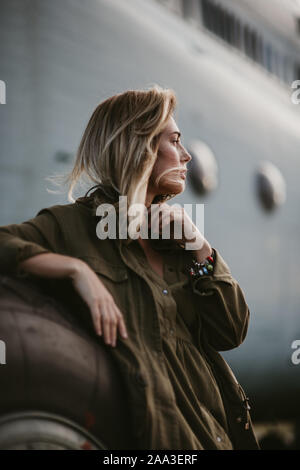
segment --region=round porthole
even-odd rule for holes
[[[218,166],[214,155],[210,147],[205,143],[199,140],[195,140],[190,143],[188,150],[192,157],[189,167],[188,176],[195,191],[200,194],[205,194],[210,192],[216,188],[218,184]]]
[[[257,195],[261,204],[263,208],[269,211],[276,209],[284,203],[286,199],[286,185],[283,177],[279,169],[275,165],[267,161],[263,161],[257,171],[256,176],[256,189]]]

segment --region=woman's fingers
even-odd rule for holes
[[[116,345],[117,333],[118,327],[123,338],[128,337],[122,314],[114,301],[113,297],[100,280],[96,274],[86,263],[82,262],[80,265],[81,269],[77,270],[72,279],[73,284],[75,288],[89,307],[95,331],[98,335],[102,335],[106,344]]]
[[[106,343],[107,344],[111,344],[111,324],[110,317],[107,311],[106,307],[103,306],[101,309],[101,317],[104,335],[104,339]]]
[[[119,319],[119,330],[122,337],[127,338],[128,336],[125,324],[122,313],[119,310],[119,315],[118,313]]]
[[[91,310],[92,317],[95,330],[97,334],[102,335],[101,320],[100,310],[98,305],[99,304],[95,302],[90,308]]]
[[[103,335],[105,343],[110,345],[116,347],[117,333],[118,328],[120,333],[123,338],[127,338],[128,336],[122,313],[120,311],[116,305],[114,304],[109,305],[102,302],[101,306],[95,305],[91,308],[93,321],[96,332],[100,335],[104,334]]]
[[[114,348],[116,346],[117,336],[117,330],[119,329],[120,334],[125,338],[128,337],[122,313],[121,313],[118,308],[114,303],[114,306],[111,318],[111,337],[112,341],[111,343]]]
[[[111,326],[110,330],[111,338],[111,344],[114,348],[116,345],[117,327],[117,321],[116,314],[114,313],[112,313],[111,320]]]

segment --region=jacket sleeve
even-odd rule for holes
[[[29,220],[19,224],[13,224],[0,227],[0,272],[23,278],[29,277],[29,273],[25,272],[19,267],[19,263],[35,255],[43,253],[55,252],[60,241],[61,237],[59,225],[53,214],[47,209],[43,209],[38,212],[37,216]]]
[[[244,294],[237,282],[232,276],[228,266],[218,251],[213,247],[215,258],[214,269],[213,274],[204,276],[192,281],[193,292],[202,299],[199,303],[199,313],[202,325],[199,329],[199,335],[204,335],[206,340],[212,347],[218,351],[224,351],[232,349],[239,346],[245,339],[248,327],[250,314],[248,306],[245,300]]]

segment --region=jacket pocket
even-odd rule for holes
[[[120,309],[121,313],[125,313],[127,309],[128,295],[128,278],[129,280],[127,269],[124,265],[117,265],[110,263],[103,258],[98,258],[90,256],[76,256],[80,259],[87,263],[90,267],[97,275],[107,289],[113,297],[115,302]]]
[[[128,279],[128,275],[127,270],[123,265],[115,265],[110,263],[102,258],[97,258],[89,256],[77,256],[84,261],[98,274],[107,278],[112,281],[117,282],[115,283],[125,281]]]

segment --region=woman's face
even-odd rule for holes
[[[180,139],[180,132],[173,117],[170,117],[167,124],[162,133],[158,151],[158,155],[149,179],[148,190],[152,195],[171,194],[178,194],[184,191],[185,187],[185,177],[187,169],[186,166],[192,157],[183,146]]]

